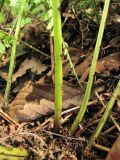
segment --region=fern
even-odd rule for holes
[[[19,0],[10,0],[10,6],[15,7],[19,5]]]
[[[73,64],[70,56],[68,50],[68,44],[67,43],[63,41],[63,53],[65,57],[66,55],[66,57],[69,62],[70,67],[72,70],[72,72],[80,86],[81,86],[81,84],[79,80],[78,76],[76,72],[74,64]]]
[[[29,9],[31,13],[35,15],[42,20],[47,23],[46,29],[48,30],[52,30],[53,26],[53,23],[52,10],[51,0],[31,0],[29,5]]]

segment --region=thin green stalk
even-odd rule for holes
[[[68,62],[69,60],[69,64],[72,70],[72,72],[76,79],[78,83],[81,87],[81,89],[83,89],[82,84],[81,84],[77,74],[74,66],[71,59],[70,55],[68,51],[68,47],[67,43],[63,41],[63,53],[65,57],[66,55]]]
[[[2,9],[5,2],[5,0],[2,0],[0,4],[0,13]]]
[[[22,148],[9,148],[4,146],[0,146],[0,154],[11,156],[16,156],[23,157],[27,157],[28,155],[28,153],[26,149]]]
[[[104,126],[105,123],[108,118],[113,107],[115,101],[120,91],[120,79],[119,81],[116,88],[115,89],[113,95],[110,100],[106,109],[103,116],[102,117],[95,131],[91,137],[90,138],[87,145],[86,149],[89,149],[90,150],[93,144],[99,135],[101,131]]]
[[[60,9],[60,0],[52,0],[53,17],[54,27],[54,48],[55,64],[55,103],[54,120],[54,128],[55,132],[58,132],[59,131],[60,123],[62,108],[62,36],[61,17],[59,9]]]
[[[98,12],[95,0],[91,0],[91,4],[95,14],[97,21],[98,24],[100,24],[100,19],[99,10]]]
[[[16,50],[17,42],[20,30],[21,21],[24,9],[26,2],[26,0],[21,0],[19,14],[18,12],[17,22],[15,30],[15,39],[13,39],[13,42],[11,51],[10,62],[9,71],[8,75],[6,88],[4,96],[4,100],[3,109],[6,110],[7,108],[8,101],[8,97],[10,92],[11,86],[12,75],[14,70],[14,65]]]
[[[31,49],[32,49],[41,54],[47,57],[51,57],[49,55],[43,52],[29,44],[23,41],[19,38],[18,39],[19,43],[20,42]],[[0,34],[6,35],[12,39],[12,38],[15,39],[15,36],[13,35],[8,35],[10,34],[0,29]],[[18,56],[17,54],[16,56]]]
[[[1,160],[23,160],[23,157],[10,156],[5,156],[7,155],[0,154],[0,156]],[[24,156],[24,158],[25,158],[25,157]]]
[[[75,132],[85,113],[86,112],[88,103],[90,96],[93,80],[96,68],[96,65],[98,58],[101,44],[104,31],[105,25],[106,20],[109,6],[110,0],[106,0],[104,6],[102,17],[99,30],[96,44],[93,56],[92,63],[90,69],[89,77],[86,89],[85,94],[82,105],[78,114],[70,129],[70,135],[73,135]]]

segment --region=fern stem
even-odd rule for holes
[[[54,29],[54,48],[55,64],[55,103],[54,120],[54,128],[55,132],[58,132],[59,131],[60,123],[62,108],[62,36],[61,17],[59,9],[60,7],[60,0],[52,0],[53,15]]]
[[[5,0],[2,0],[0,4],[0,13],[2,9],[4,4]]]
[[[14,69],[14,64],[16,52],[16,47],[19,34],[20,30],[21,21],[24,9],[26,2],[26,0],[21,0],[20,3],[21,1],[20,6],[21,4],[17,19],[17,22],[15,30],[15,38],[13,40],[12,48],[11,52],[10,61],[9,71],[8,75],[6,88],[4,96],[3,109],[6,110],[7,108],[8,101],[8,97],[10,92],[11,86],[12,76]]]
[[[100,133],[106,121],[109,116],[112,109],[117,96],[119,94],[120,88],[120,79],[119,81],[116,88],[115,89],[111,99],[110,100],[104,114],[101,119],[95,131],[91,137],[90,138],[87,145],[86,149],[89,149],[90,151],[92,144],[93,146],[94,141],[96,140]]]
[[[98,25],[100,24],[100,19],[99,10],[98,12],[95,0],[91,0],[91,4],[95,14]]]
[[[85,94],[82,105],[78,114],[70,129],[70,135],[73,135],[75,132],[85,113],[86,112],[88,103],[90,96],[93,80],[96,68],[96,64],[98,59],[100,48],[100,46],[101,44],[104,31],[105,25],[106,20],[109,6],[110,0],[106,0],[104,6],[102,17],[102,20],[101,21],[99,30],[96,44],[93,56],[92,63],[90,69],[89,77],[86,89]]]

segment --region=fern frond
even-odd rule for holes
[[[70,68],[72,69],[72,73],[75,77],[80,86],[82,87],[77,74],[75,68],[74,64],[72,62],[70,55],[68,51],[68,44],[67,43],[63,41],[63,53],[65,57],[66,55],[66,57],[69,62]]]

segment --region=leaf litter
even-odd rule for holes
[[[83,90],[78,86],[70,68],[69,63],[65,58],[63,61],[63,71],[64,75],[63,92],[63,105],[62,124],[59,135],[53,132],[53,121],[54,99],[54,86],[52,80],[48,73],[49,71],[50,61],[49,56],[43,58],[43,55],[39,55],[29,47],[28,51],[35,54],[31,56],[21,55],[22,60],[19,66],[16,65],[19,58],[16,58],[15,71],[13,75],[12,87],[11,92],[9,106],[9,110],[6,114],[12,118],[11,122],[9,118],[5,118],[0,112],[1,117],[0,124],[0,132],[1,130],[0,141],[1,144],[9,147],[22,147],[28,149],[29,153],[29,157],[27,159],[31,160],[44,159],[42,160],[48,159],[52,160],[56,159],[75,160],[83,159],[87,160],[100,159],[104,159],[119,134],[117,127],[117,123],[119,126],[119,112],[117,107],[119,107],[119,96],[116,101],[116,105],[111,113],[113,119],[109,118],[99,138],[93,148],[91,152],[84,152],[85,145],[90,136],[94,131],[98,122],[100,119],[105,108],[103,107],[102,103],[106,104],[112,95],[116,82],[119,78],[120,68],[120,57],[119,36],[120,32],[119,27],[119,16],[118,7],[113,3],[111,3],[110,17],[108,20],[108,24],[103,42],[103,47],[100,54],[99,60],[96,67],[96,73],[100,73],[95,75],[93,87],[88,109],[84,119],[80,125],[74,137],[69,137],[68,131],[72,123],[78,112],[79,107],[82,101],[89,71],[89,67],[92,59],[92,53],[90,48],[94,49],[94,41],[97,31],[95,21],[91,21],[89,18],[81,19],[82,30],[78,29],[78,19],[79,15],[67,17],[67,21],[63,24],[63,34],[64,38],[70,45],[69,51],[77,73],[79,77],[84,83],[82,82]],[[25,41],[30,43],[33,47],[37,47],[44,52],[50,53],[49,44],[49,37],[40,26],[40,22],[36,20],[33,20],[32,24],[26,26],[22,36]],[[6,82],[8,69],[4,68],[7,67],[8,57],[2,61],[4,65],[0,65],[0,79],[4,91]],[[119,137],[118,139],[106,158],[108,160],[115,155],[116,160],[119,152]],[[2,105],[3,94],[1,91],[0,98],[0,105]],[[84,35],[83,37],[82,49],[81,47],[81,31]],[[22,87],[17,90],[17,96],[15,90],[20,84],[22,82]],[[67,10],[63,17],[68,15],[69,11]],[[27,76],[28,77],[31,75],[28,82]],[[30,69],[31,73],[27,73]],[[101,0],[101,6],[103,3]],[[18,124],[16,126],[14,122]]]

